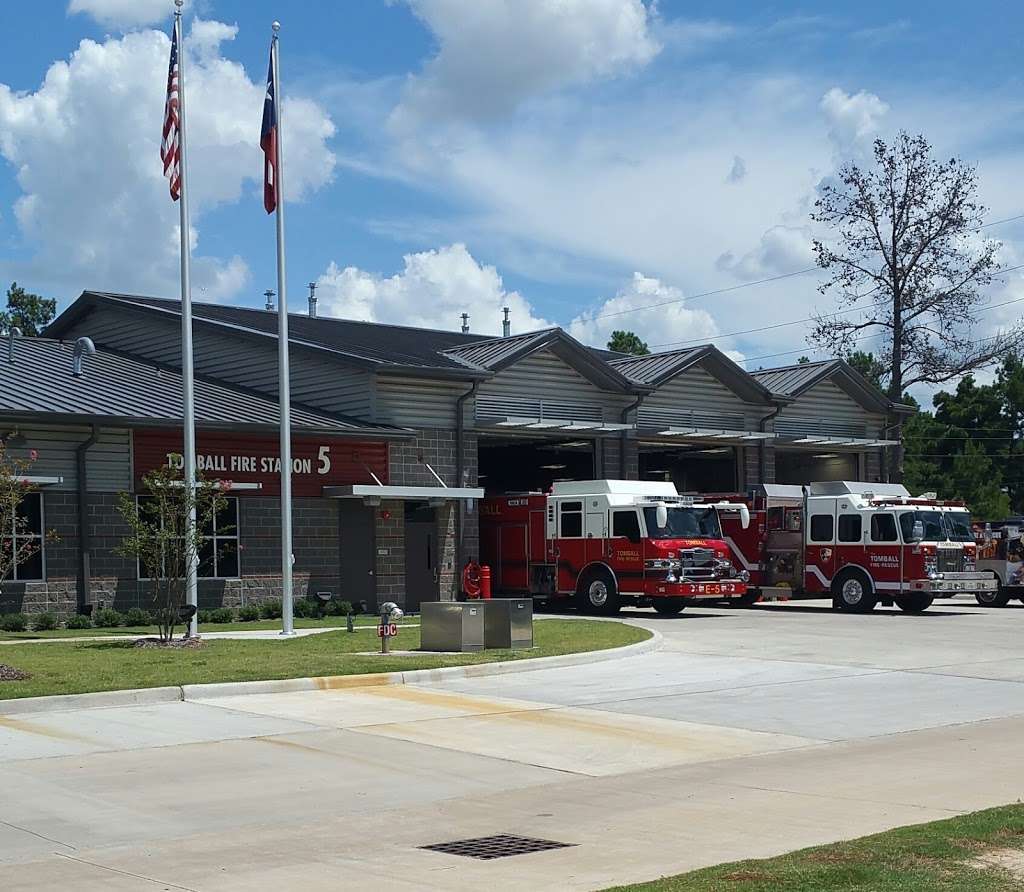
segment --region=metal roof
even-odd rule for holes
[[[752,377],[777,395],[794,399],[824,380],[832,380],[865,408],[884,412],[891,411],[902,414],[912,414],[917,411],[915,407],[895,402],[847,362],[836,358],[815,362],[801,363],[785,367],[755,371],[750,373]]]
[[[82,377],[72,376],[73,343],[28,337],[14,340],[14,362],[7,362],[7,340],[0,355],[0,415],[21,418],[58,415],[82,421],[117,421],[133,427],[182,422],[182,379],[179,373],[110,351],[100,350],[84,359]],[[195,381],[196,426],[218,429],[277,428],[280,409],[275,401],[203,377]],[[294,428],[339,435],[406,436],[411,433],[400,428],[371,424],[293,404],[292,421]]]
[[[657,384],[690,366],[706,352],[706,345],[683,350],[635,356],[611,360],[610,364],[616,367],[631,379],[644,384]]]
[[[376,323],[294,313],[289,313],[289,338],[291,343],[315,347],[341,354],[364,365],[384,371],[408,369],[473,378],[476,370],[465,363],[444,355],[443,351],[451,347],[481,340],[479,335]],[[193,302],[194,321],[214,323],[277,338],[278,312],[252,308]],[[98,299],[128,306],[180,315],[180,300],[105,292],[85,291],[80,299],[83,310]],[[61,336],[76,317],[74,305],[46,329],[47,336]]]
[[[513,358],[525,349],[544,343],[550,334],[558,329],[545,329],[540,331],[506,337],[496,337],[450,348],[445,351],[447,356],[455,357],[479,367],[490,369],[502,364],[503,360]]]

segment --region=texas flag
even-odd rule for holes
[[[278,157],[277,152],[278,130],[278,115],[276,97],[276,86],[274,80],[273,49],[268,74],[266,97],[264,105],[260,145],[265,155],[264,198],[264,206],[268,214],[275,212],[278,203],[277,176]]]

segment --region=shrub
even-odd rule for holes
[[[349,601],[341,600],[331,600],[326,607],[325,614],[333,616],[347,616],[352,610],[352,605]]]
[[[234,612],[231,608],[222,607],[214,609],[210,613],[210,617],[209,622],[216,624],[224,624],[233,622],[235,618]]]
[[[198,611],[197,616],[197,622],[200,624],[207,624],[213,622],[212,617],[213,611],[210,609],[203,609]]]
[[[97,628],[114,628],[123,625],[124,615],[115,609],[111,608],[103,608],[93,612],[93,625]]]
[[[45,612],[37,615],[33,618],[32,627],[34,631],[48,631],[56,629],[58,625],[58,620],[55,614],[49,612]]]
[[[318,601],[314,601],[310,599],[300,599],[294,602],[294,616],[301,618],[317,618],[320,614],[320,606]]]
[[[92,623],[91,619],[88,615],[80,614],[75,614],[68,617],[65,622],[66,629],[79,630],[92,628]]]
[[[28,618],[22,613],[13,613],[0,617],[0,630],[7,632],[23,632],[27,630],[28,626]]]
[[[258,605],[246,605],[238,609],[238,619],[242,622],[250,622],[260,620],[260,609]]]
[[[263,618],[268,619],[278,619],[282,617],[282,602],[279,600],[272,600],[263,603],[260,607],[260,613]]]
[[[148,626],[153,624],[153,618],[149,612],[142,608],[134,607],[128,610],[125,614],[125,625],[134,627],[141,626]]]

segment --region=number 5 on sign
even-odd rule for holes
[[[330,446],[320,446],[318,453],[318,462],[317,473],[320,475],[324,475],[328,474],[331,468],[330,450]]]

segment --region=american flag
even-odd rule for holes
[[[177,201],[180,196],[180,141],[179,118],[179,76],[178,45],[178,27],[176,23],[172,31],[172,36],[168,75],[167,92],[160,153],[164,174],[169,180],[169,189],[172,200]]]
[[[278,163],[277,152],[277,137],[278,119],[276,99],[276,88],[274,80],[273,51],[272,47],[263,115],[260,145],[265,155],[264,204],[267,214],[273,213],[277,206],[277,167]]]

